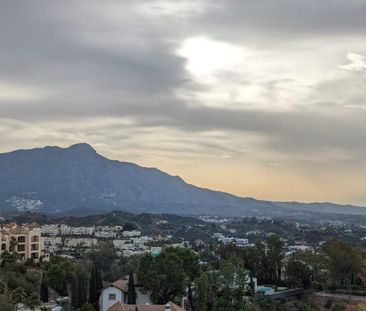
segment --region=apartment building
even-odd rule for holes
[[[20,255],[20,260],[24,261],[28,259],[32,259],[36,261],[43,260],[48,260],[48,256],[44,252],[44,242],[41,236],[41,230],[39,225],[35,224],[24,224],[19,226],[15,223],[10,223],[1,226],[0,231],[0,240],[1,244],[0,255],[5,251],[13,252],[16,251]]]

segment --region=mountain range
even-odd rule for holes
[[[273,202],[235,196],[230,194],[197,187],[187,183],[180,177],[170,175],[155,168],[142,167],[133,163],[110,160],[100,155],[88,144],[82,143],[65,148],[51,147],[38,148],[27,150],[20,150],[0,154],[0,211],[38,211],[44,213],[61,214],[65,213],[74,214],[100,213],[115,210],[122,210],[135,213],[165,213],[185,215],[253,216],[263,216],[267,217],[310,214],[337,214],[366,215],[366,208],[347,205],[341,205],[326,203]]]

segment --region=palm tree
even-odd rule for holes
[[[24,303],[26,299],[26,293],[24,289],[25,288],[17,287],[16,289],[12,291],[11,296],[11,301],[16,304],[16,311],[18,310],[18,304],[20,303]]]

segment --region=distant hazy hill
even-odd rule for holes
[[[349,206],[326,204],[318,204],[280,203],[256,200],[249,198],[240,198],[229,194],[196,187],[185,182],[179,177],[169,175],[155,168],[144,168],[132,163],[122,162],[110,160],[100,155],[88,144],[77,144],[65,149],[57,147],[48,147],[29,150],[20,150],[8,153],[0,154],[0,209],[24,211],[35,210],[52,213],[85,214],[91,211],[101,212],[119,209],[136,213],[146,212],[151,213],[196,214],[208,214],[234,216],[276,216],[285,215],[296,211],[300,212],[351,213],[366,214],[366,209]]]

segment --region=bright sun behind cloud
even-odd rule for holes
[[[243,60],[244,56],[243,50],[233,45],[221,42],[211,40],[205,37],[193,37],[185,40],[178,51],[178,55],[185,57],[187,60],[187,64],[186,69],[192,74],[198,76],[209,75],[221,70],[226,70]]]

